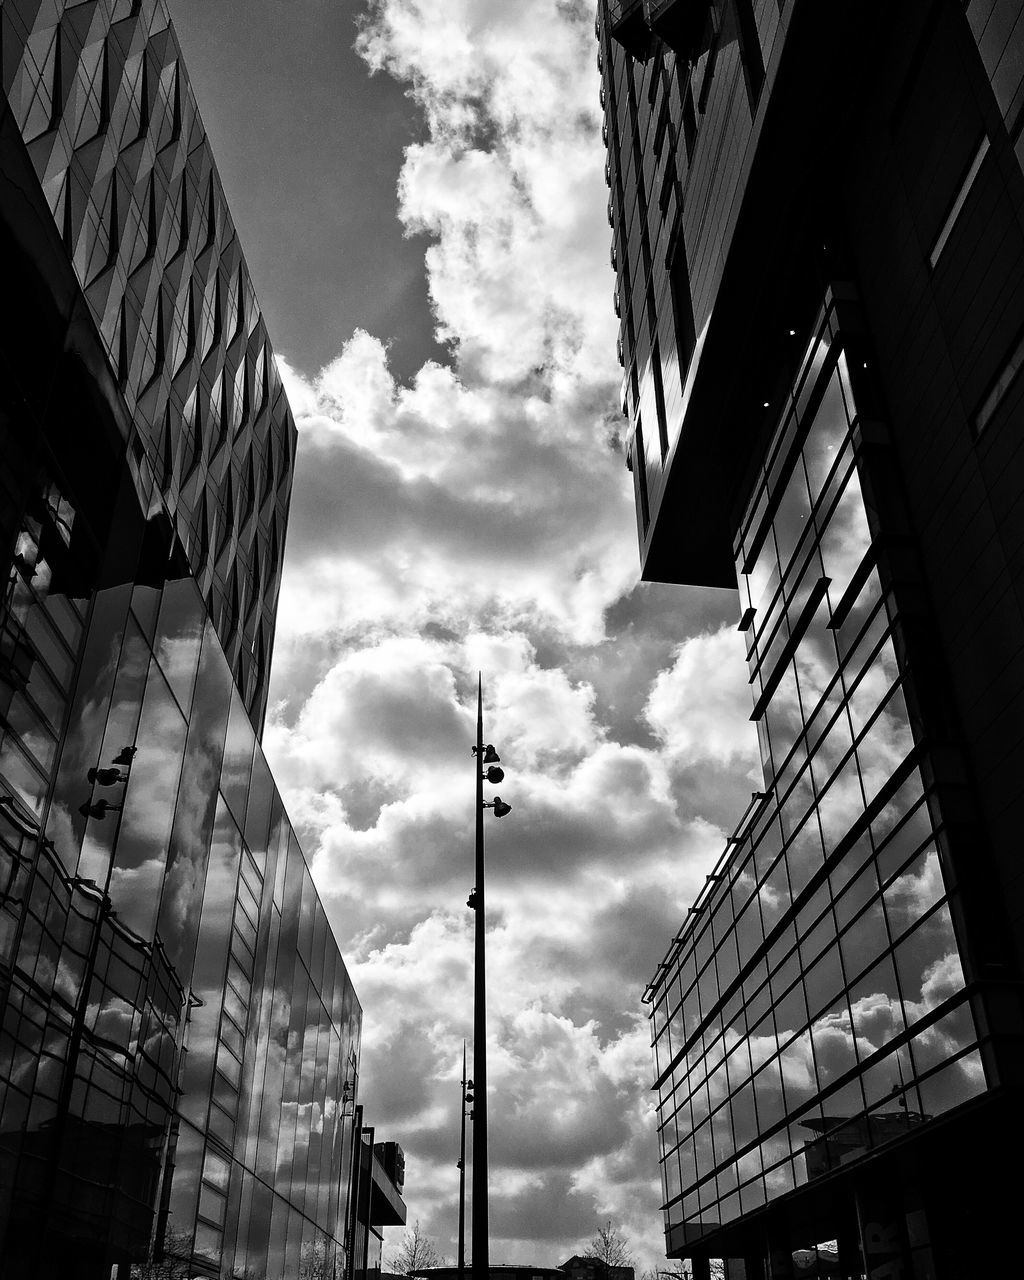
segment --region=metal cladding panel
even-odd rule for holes
[[[295,447],[295,429],[272,350],[172,27],[163,0],[95,0],[85,4],[9,0],[0,6],[0,42],[4,96],[98,333],[126,412],[119,416],[142,509],[163,505],[171,516],[180,546],[205,598],[247,708],[258,726],[264,715]]]

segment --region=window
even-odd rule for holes
[[[662,373],[660,349],[656,338],[653,345],[651,361],[660,447],[662,460],[666,459],[669,449],[666,409]]]
[[[765,75],[764,66],[759,37],[751,0],[734,0],[738,28],[739,46],[751,113],[755,114]]]
[[[944,249],[969,195],[990,146],[987,134],[983,134],[951,207],[929,255],[929,266],[934,269]]]
[[[697,126],[693,95],[691,85],[687,82],[683,103],[683,124],[684,140],[688,164],[692,159],[693,152],[696,142]]]
[[[633,468],[639,503],[639,507],[641,518],[642,532],[645,536],[650,525],[649,503],[646,473],[646,464],[642,424],[638,412],[633,450],[634,462]]]
[[[672,239],[669,263],[671,294],[681,377],[685,383],[686,374],[696,345],[696,334],[685,244],[681,224],[677,223]]]
[[[1024,334],[1022,334],[1011,351],[975,416],[974,421],[975,432],[979,434],[985,429],[1016,379],[1024,362]]]

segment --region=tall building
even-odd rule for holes
[[[1016,1183],[1005,1171],[1022,1125],[1024,902],[1019,820],[1024,763],[1024,377],[1024,14],[1019,0],[703,0],[600,0],[597,23],[623,385],[644,577],[735,591],[764,773],[759,787],[646,990],[653,1034],[667,1252],[707,1276],[709,1258],[733,1259],[731,1274],[790,1276],[817,1243],[838,1242],[839,1275],[944,1277],[1008,1273]]]
[[[0,953],[0,1272],[21,1277],[277,1276],[342,1277],[349,1265],[361,1009],[260,746],[295,442],[294,424],[163,0],[4,0],[0,5],[0,458]]]

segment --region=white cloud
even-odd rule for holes
[[[756,734],[749,720],[751,702],[742,637],[728,624],[718,630],[687,638],[678,648],[672,667],[656,676],[646,708],[647,719],[669,753],[683,762],[706,757],[724,764],[759,761]]]
[[[473,809],[476,676],[485,673],[485,736],[497,745],[507,777],[496,790],[514,806],[505,820],[486,815],[493,1258],[559,1263],[611,1216],[627,1232],[643,1266],[660,1265],[662,1245],[649,1041],[639,994],[722,847],[733,793],[747,792],[755,753],[741,648],[718,627],[736,611],[731,597],[704,598],[692,619],[665,594],[639,591],[631,485],[616,440],[621,433],[591,6],[583,1],[374,0],[359,41],[369,65],[404,81],[425,115],[426,137],[407,150],[400,185],[401,215],[409,232],[427,233],[426,270],[439,333],[452,350],[452,367],[429,363],[403,385],[389,368],[386,337],[356,331],[315,379],[281,363],[300,434],[266,745],[365,1009],[361,1096],[380,1136],[399,1140],[407,1151],[409,1213],[453,1253],[461,1041],[471,1035]],[[678,802],[700,792],[702,808]]]

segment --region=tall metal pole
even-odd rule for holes
[[[478,706],[476,748],[474,755],[476,810],[475,819],[475,964],[474,1007],[474,1093],[472,1205],[472,1280],[489,1280],[488,1214],[487,1117],[485,943],[485,896],[483,810],[483,755],[482,674],[478,679]]]
[[[459,1169],[460,1173],[458,1241],[458,1272],[459,1280],[464,1280],[465,1276],[465,1171],[466,1149],[466,1100],[467,1086],[466,1063],[466,1044],[464,1040],[463,1049],[463,1064],[460,1099],[461,1121],[461,1135]]]

